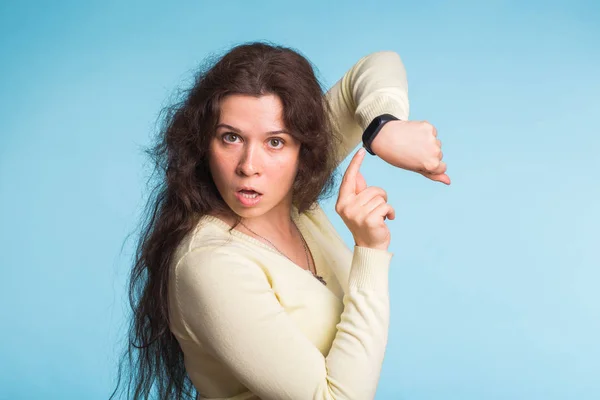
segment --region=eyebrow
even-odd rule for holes
[[[239,129],[229,125],[220,123],[216,126],[217,130],[219,128],[225,128],[233,131],[237,133],[241,133],[243,132]],[[265,133],[269,135],[278,134],[290,134],[287,130],[283,129],[281,130],[269,131]]]

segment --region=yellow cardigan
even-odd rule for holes
[[[185,367],[201,399],[258,399],[267,400],[342,399],[365,400],[374,398],[387,343],[389,316],[388,270],[393,253],[361,247],[348,248],[336,232],[322,209],[318,207],[299,215],[293,208],[292,216],[306,240],[315,261],[317,271],[327,280],[327,286],[264,243],[237,230],[229,231],[229,225],[217,218],[209,216],[203,218],[177,249],[171,271],[169,287],[170,328],[180,344],[185,357]],[[393,52],[377,52],[362,58],[327,93],[333,121],[343,140],[338,154],[345,158],[361,141],[362,131],[376,115],[390,113],[404,120],[408,119],[409,107],[405,69],[399,56]]]

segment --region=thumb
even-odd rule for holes
[[[360,171],[359,170],[356,176],[355,194],[357,194],[361,192],[367,188],[367,184],[365,179],[363,175],[362,175]]]
[[[436,181],[449,185],[451,184],[451,180],[447,174],[437,174],[423,173],[424,176],[431,180]]]

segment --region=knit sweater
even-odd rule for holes
[[[340,399],[366,400],[374,398],[387,343],[389,319],[388,274],[392,252],[356,246],[351,250],[343,241],[317,203],[313,208],[301,214],[293,207],[291,215],[305,239],[314,259],[317,272],[327,281],[325,285],[268,245],[231,227],[216,217],[206,215],[178,246],[170,273],[169,292],[170,329],[178,341],[184,354],[185,368],[201,399],[269,400]],[[405,69],[399,56],[393,52],[377,52],[362,58],[326,93],[335,127],[343,140],[338,149],[338,159],[343,159],[360,143],[363,130],[375,116],[388,112],[406,121],[409,110]]]

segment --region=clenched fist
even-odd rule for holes
[[[351,232],[357,246],[383,250],[387,250],[390,243],[390,232],[385,222],[386,217],[393,221],[395,217],[395,211],[387,202],[387,194],[383,189],[375,186],[367,187],[366,182],[359,169],[365,155],[365,150],[361,148],[353,157],[346,171],[342,180],[335,209]]]
[[[435,127],[426,121],[391,121],[385,124],[371,145],[375,154],[385,161],[394,166],[419,173],[432,180],[441,182],[450,185],[450,179],[446,172],[447,166],[442,160],[441,142],[437,137],[437,131]]]

